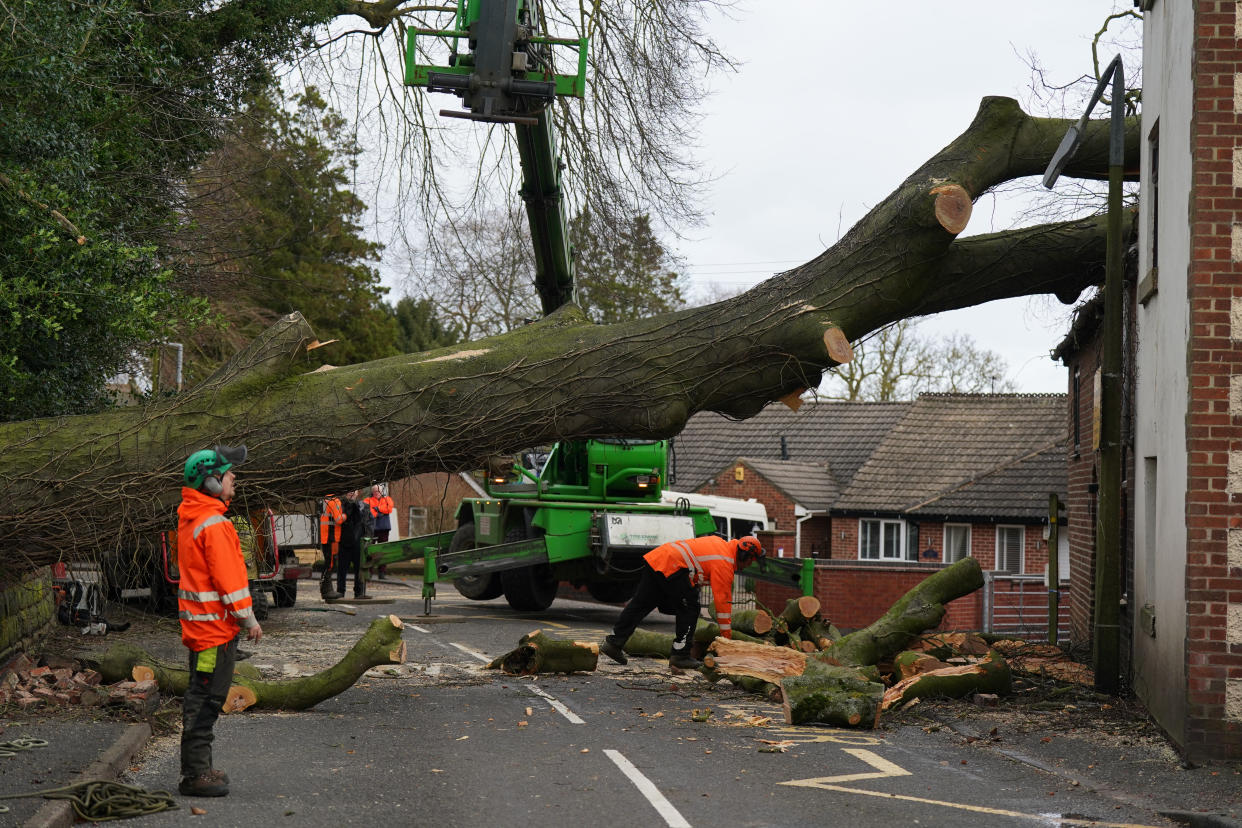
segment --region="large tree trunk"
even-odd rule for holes
[[[248,444],[252,457],[239,471],[239,499],[272,506],[357,487],[361,481],[398,478],[419,472],[476,469],[491,455],[562,439],[606,436],[669,437],[693,414],[706,409],[744,418],[817,383],[824,368],[851,358],[849,342],[893,320],[1022,295],[1054,293],[1068,300],[1099,279],[1105,256],[1104,219],[1099,217],[956,240],[969,218],[971,201],[998,183],[1041,173],[1071,121],[1029,117],[1009,98],[987,98],[967,132],[927,162],[823,255],[725,302],[619,325],[593,326],[572,306],[507,335],[421,354],[311,372],[304,356],[316,338],[298,314],[288,316],[198,388],[142,408],[0,425],[0,544],[18,555],[18,565],[49,562],[75,548],[125,548],[172,524],[183,464],[189,453],[217,442]],[[1066,176],[1105,177],[1107,169],[1107,122],[1092,121]],[[1128,141],[1131,160],[1137,160],[1137,120]]]
[[[351,687],[367,670],[379,665],[404,663],[407,648],[401,637],[404,625],[397,616],[390,615],[375,619],[363,635],[337,664],[312,676],[280,681],[255,680],[247,670],[235,671],[233,685],[246,688],[253,693],[253,705],[262,708],[293,710],[304,710]],[[188,670],[183,667],[170,665],[155,658],[138,647],[122,642],[110,647],[99,662],[99,671],[107,683],[132,679],[134,667],[150,667],[162,693],[183,695],[188,682]],[[245,707],[230,705],[227,712],[235,712]]]

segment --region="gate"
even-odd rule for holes
[[[994,571],[984,572],[983,601],[983,632],[1012,636],[1033,641],[1046,641],[1048,637],[1048,608],[1049,590],[1042,575],[1021,575]],[[1059,587],[1058,644],[1068,643],[1070,631],[1069,618],[1069,581],[1062,581]]]

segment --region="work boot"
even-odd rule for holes
[[[322,599],[325,600],[331,600],[340,598],[341,594],[335,590],[330,579],[324,578],[321,582],[320,590]]]
[[[688,653],[684,653],[674,652],[669,659],[669,665],[672,667],[685,670],[696,670],[703,667],[703,662],[697,659]]]
[[[209,776],[221,782],[225,785],[228,785],[230,781],[228,775],[223,770],[213,769],[206,772],[205,776]]]
[[[227,782],[210,771],[191,777],[182,777],[178,787],[179,793],[184,796],[211,797],[217,797],[226,796],[229,791]]]
[[[599,652],[605,655],[613,661],[619,664],[624,665],[628,663],[628,659],[622,648],[615,644],[606,637],[603,642],[599,647]]]

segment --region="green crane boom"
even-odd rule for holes
[[[463,99],[464,111],[442,110],[441,115],[515,126],[523,177],[521,194],[525,202],[535,255],[535,282],[545,316],[574,298],[574,265],[561,181],[564,165],[559,156],[549,108],[557,96],[582,97],[585,91],[587,39],[557,39],[536,34],[538,13],[529,0],[459,0],[455,30],[411,29],[408,35],[405,84],[426,87],[429,91],[451,93]],[[553,48],[566,47],[577,50],[577,72],[571,75],[557,74],[553,68]],[[427,38],[449,45],[448,65],[420,64]],[[468,51],[458,51],[461,40],[467,41]]]

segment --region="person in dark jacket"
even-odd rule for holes
[[[361,600],[370,598],[366,593],[366,583],[361,574],[360,568],[362,540],[373,535],[373,522],[369,505],[362,498],[362,490],[356,490],[346,494],[342,502],[344,521],[341,526],[341,536],[339,546],[337,580],[337,592],[344,596],[348,571],[352,566],[354,577],[354,599]]]

